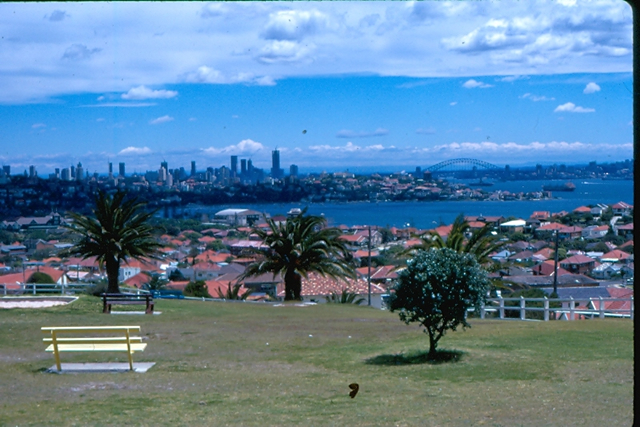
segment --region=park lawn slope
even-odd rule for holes
[[[633,418],[633,322],[614,319],[565,322],[532,322],[471,319],[472,328],[446,334],[438,347],[455,356],[455,361],[433,364],[425,362],[429,338],[416,327],[403,324],[394,313],[363,307],[329,304],[303,307],[260,304],[157,300],[158,315],[103,315],[100,300],[88,296],[64,307],[0,310],[0,415],[0,425],[241,425],[245,426],[284,425],[375,425],[440,426],[481,425],[504,426],[577,425],[632,425]],[[44,371],[54,364],[52,354],[45,353],[40,326],[114,325],[139,324],[148,344],[146,352],[134,354],[134,361],[157,363],[148,373],[88,374],[51,374]],[[62,362],[125,361],[122,353],[77,354],[65,353]],[[359,383],[360,391],[353,400],[348,395],[350,382]]]

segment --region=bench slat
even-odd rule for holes
[[[87,337],[79,338],[57,337],[56,342],[60,344],[71,344],[92,343],[111,344],[126,343],[128,338],[124,337]],[[128,342],[134,343],[138,343],[142,342],[142,337],[130,337]],[[52,343],[54,339],[50,338],[43,338],[43,341],[47,343]]]
[[[105,352],[109,351],[118,352],[128,352],[127,344],[58,344],[58,352]],[[144,351],[147,345],[146,343],[133,343],[129,346],[131,347],[131,352],[140,351]],[[45,351],[50,352],[54,352],[54,345],[52,344],[47,347]]]
[[[55,331],[59,333],[86,333],[84,334],[93,333],[113,333],[126,331],[133,332],[139,332],[141,327],[139,326],[92,326],[86,327],[79,326],[75,327],[41,327],[42,332],[47,333]]]

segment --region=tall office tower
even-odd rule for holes
[[[124,177],[125,175],[125,164],[124,162],[120,162],[119,165],[119,176]]]
[[[108,165],[108,172],[110,179],[113,175],[113,166],[112,162],[109,162]]]
[[[420,166],[417,166],[415,172],[414,177],[417,178],[422,178],[422,170]]]
[[[31,177],[32,178],[37,176],[37,175],[36,167],[33,165],[30,166],[29,167],[29,177]]]
[[[84,170],[81,163],[79,162],[76,169],[76,177],[75,177],[77,181],[80,181],[84,179]]]
[[[66,181],[70,181],[71,179],[71,173],[70,168],[63,168],[61,172],[61,180]]]
[[[294,164],[290,165],[290,176],[295,177],[299,176],[298,175],[298,166]]]
[[[241,159],[241,176],[242,176],[246,175],[247,171],[247,160],[245,159]]]
[[[237,175],[238,157],[239,156],[231,156],[231,177],[236,177]]]
[[[253,170],[252,160],[250,158],[247,162],[247,170],[250,174]]]
[[[272,161],[271,176],[274,178],[281,178],[283,174],[283,170],[281,169],[280,168],[280,154],[278,149],[272,151]]]
[[[59,168],[55,168],[54,173],[55,178],[60,178],[60,170]]]
[[[161,182],[165,182],[167,179],[167,175],[168,173],[165,167],[163,166],[161,166],[158,172],[158,180]]]
[[[162,167],[167,171],[169,171],[168,164],[166,161],[162,161],[164,162],[161,162],[161,169]]]
[[[194,177],[195,177],[196,173],[196,163],[195,161],[191,161],[191,176]]]
[[[71,178],[75,179],[76,177],[76,173],[75,166],[71,165],[70,168]]]
[[[3,165],[3,167],[2,168],[6,176],[10,176],[10,169],[11,169],[10,165]]]

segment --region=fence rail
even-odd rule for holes
[[[487,299],[486,303],[479,308],[480,318],[484,319],[489,314],[500,319],[511,318],[527,320],[527,313],[542,313],[542,320],[546,321],[553,320],[574,320],[584,318],[598,318],[603,319],[609,317],[634,319],[634,302],[633,297],[627,298],[605,298],[601,297],[576,300],[572,297],[566,298],[504,298],[500,297]],[[607,307],[609,302],[623,302],[619,308]],[[585,306],[578,306],[581,302]],[[476,309],[469,309],[470,313]],[[516,317],[511,313],[516,312]],[[553,305],[561,305],[554,308]],[[623,303],[628,301],[628,305]]]
[[[63,295],[68,294],[82,293],[93,286],[95,284],[87,283],[77,283],[64,284],[35,284],[29,283],[25,284],[21,284],[16,288],[9,289],[4,285],[0,285],[2,295],[6,295],[43,294],[59,294]]]

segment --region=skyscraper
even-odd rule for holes
[[[283,171],[280,167],[280,158],[279,149],[278,151],[277,149],[272,151],[272,161],[271,176],[274,178],[281,178],[283,175]]]
[[[247,172],[247,160],[245,159],[241,159],[241,176],[245,176]]]
[[[299,176],[298,175],[298,166],[294,164],[290,165],[290,176],[295,177]]]
[[[113,166],[112,162],[108,162],[108,176],[111,178],[113,175]]]
[[[238,156],[233,155],[235,156],[231,156],[231,177],[237,177]]]
[[[80,181],[84,179],[84,170],[82,164],[79,162],[76,169],[76,177],[75,177],[77,181]]]
[[[191,176],[194,177],[195,177],[196,173],[196,163],[195,161],[191,161]]]
[[[120,162],[119,165],[119,176],[124,178],[125,174],[125,164],[124,162]]]

